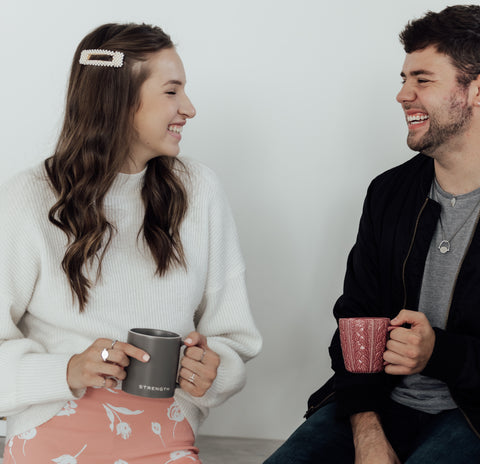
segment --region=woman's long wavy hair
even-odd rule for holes
[[[148,56],[154,53],[173,46],[171,38],[158,27],[142,24],[106,24],[95,29],[81,41],[74,55],[66,101],[65,121],[54,154],[44,162],[46,170],[58,199],[49,212],[49,220],[68,236],[68,245],[62,264],[74,296],[78,298],[80,311],[84,310],[88,300],[89,290],[94,283],[86,271],[96,265],[96,280],[100,277],[102,260],[112,239],[114,226],[107,221],[104,210],[104,198],[115,178],[130,157],[129,148],[136,135],[133,123],[134,115],[140,105],[140,87],[149,75]],[[142,196],[146,210],[142,229],[144,238],[156,263],[158,276],[162,276],[173,266],[187,266],[179,232],[179,228],[187,209],[187,194],[180,177],[185,168],[177,158],[160,156],[149,161],[142,190]],[[120,68],[78,64],[81,50],[100,49],[124,52],[124,64]]]

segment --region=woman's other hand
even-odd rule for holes
[[[151,358],[146,352],[129,344],[104,338],[98,339],[82,353],[73,355],[68,364],[67,371],[67,382],[71,390],[82,389],[88,387],[99,387],[112,388],[117,385],[117,380],[121,380],[125,379],[126,375],[124,368],[129,365],[129,357],[132,357],[142,362],[146,362]],[[102,353],[106,349],[105,356],[107,360],[103,360]]]
[[[191,332],[184,341],[187,348],[185,349],[184,356],[181,361],[181,368],[179,374],[179,383],[181,388],[195,397],[200,397],[204,395],[211,386],[217,375],[217,370],[220,364],[220,357],[208,347],[206,337],[197,332]]]

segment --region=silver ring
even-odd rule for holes
[[[189,382],[193,384],[195,379],[196,375],[195,373],[191,373],[193,374],[186,380]]]
[[[109,355],[109,351],[105,348],[104,348],[101,353],[101,357],[104,362],[106,362],[108,359]]]
[[[206,354],[206,350],[204,349],[201,357],[199,361],[201,363],[202,363],[204,358]]]
[[[115,344],[119,341],[115,339],[116,340],[113,340],[110,348],[111,350],[114,349]]]

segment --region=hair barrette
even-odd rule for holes
[[[103,66],[110,67],[123,67],[124,54],[123,52],[98,49],[90,49],[88,50],[83,50],[80,56],[79,63],[83,65]]]

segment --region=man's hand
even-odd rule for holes
[[[426,317],[423,313],[403,309],[391,322],[391,326],[399,326],[390,330],[390,339],[387,343],[385,352],[383,357],[386,363],[385,372],[392,375],[409,375],[421,372],[427,364],[432,354],[435,342],[435,333]],[[412,325],[409,329],[401,327],[405,323]]]
[[[381,424],[377,414],[373,412],[363,412],[351,416],[350,420],[351,422],[355,448],[355,464],[401,464],[396,454],[385,435]]]

